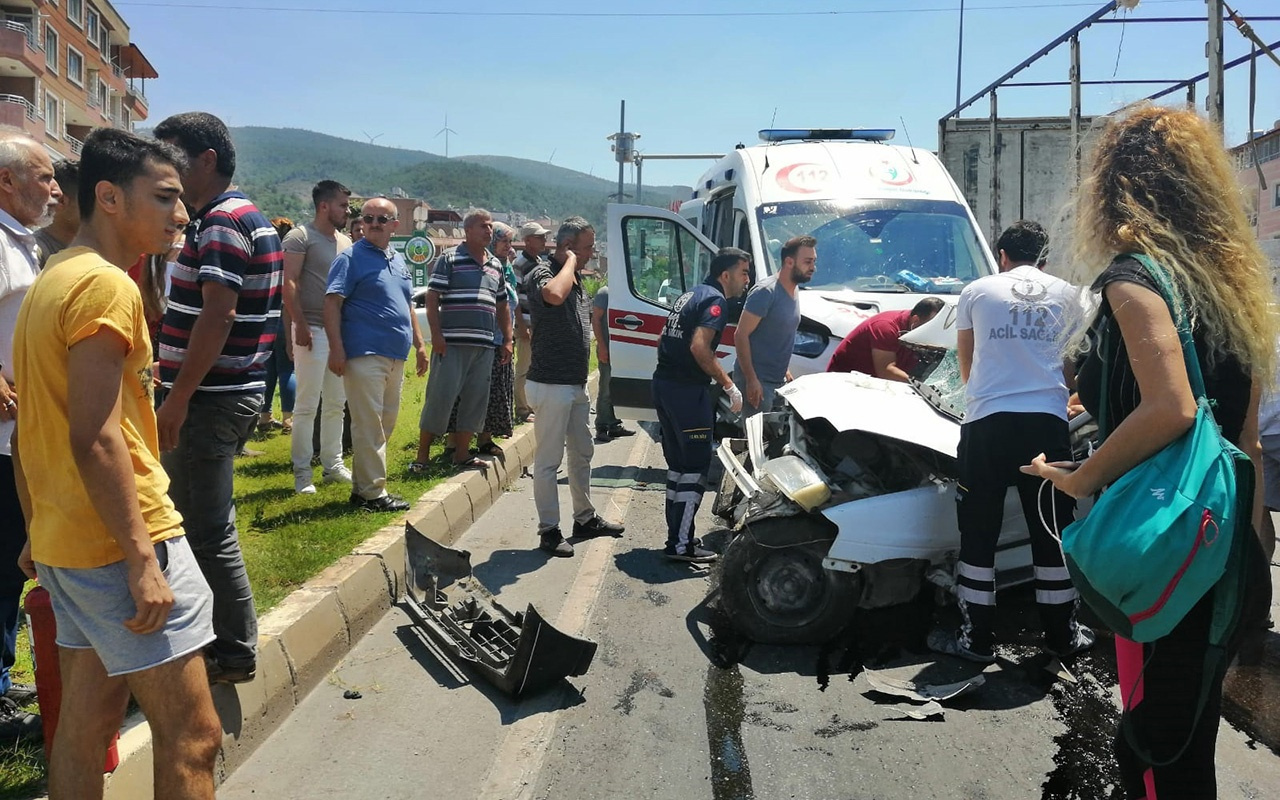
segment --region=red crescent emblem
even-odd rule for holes
[[[721,307],[718,305],[714,305],[710,308],[709,312],[712,317],[718,317],[721,315],[722,311]]]

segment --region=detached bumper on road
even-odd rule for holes
[[[529,694],[551,686],[568,677],[586,674],[598,646],[595,642],[564,634],[541,617],[531,604],[523,614],[514,614],[500,604],[472,574],[469,552],[442,546],[406,523],[406,603],[418,626],[448,657],[468,664],[494,685],[511,696]]]

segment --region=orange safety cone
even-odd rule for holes
[[[56,623],[48,590],[36,585],[26,596],[24,605],[30,624],[35,667],[35,676],[39,705],[43,728],[44,746],[46,761],[50,759],[54,737],[58,722],[61,700],[61,682],[59,661],[56,643]],[[120,765],[117,744],[118,734],[112,735],[103,772],[111,773]]]

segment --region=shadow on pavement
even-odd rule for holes
[[[547,563],[551,556],[537,548],[538,538],[532,531],[529,535],[529,549],[503,549],[493,551],[486,561],[472,567],[473,576],[494,595],[499,595],[501,589],[514,583],[522,576],[538,569]]]

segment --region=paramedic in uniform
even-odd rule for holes
[[[716,554],[701,548],[694,534],[694,520],[703,496],[705,477],[712,459],[712,434],[715,416],[708,379],[714,379],[729,396],[734,414],[742,410],[743,395],[717,361],[716,352],[727,320],[728,306],[726,300],[743,294],[750,280],[750,255],[742,250],[726,246],[712,259],[707,281],[678,297],[664,326],[658,345],[658,360],[652,383],[654,402],[661,428],[661,441],[668,468],[665,506],[668,534],[664,554],[671,560],[694,562],[715,561]]]
[[[1047,236],[1039,223],[1019,220],[1003,233],[996,243],[1000,272],[974,281],[964,288],[957,305],[957,346],[961,377],[966,384],[966,414],[961,430],[958,457],[957,512],[961,543],[956,592],[963,620],[959,632],[934,631],[927,642],[932,650],[981,662],[992,662],[996,580],[995,557],[1008,487],[1017,487],[1031,540],[1035,585],[1046,650],[1063,657],[1088,648],[1094,641],[1094,632],[1076,622],[1077,594],[1071,582],[1057,541],[1041,520],[1052,521],[1059,532],[1074,520],[1074,499],[1054,488],[1041,493],[1041,478],[1021,473],[1019,467],[1043,451],[1049,461],[1071,461],[1067,415],[1069,369],[1063,363],[1059,339],[1066,314],[1080,314],[1076,290],[1070,284],[1041,272]]]

